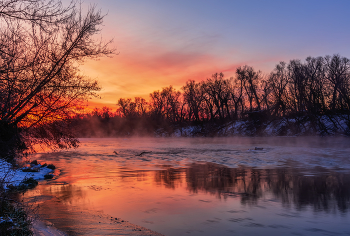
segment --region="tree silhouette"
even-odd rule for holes
[[[94,7],[90,7],[84,16],[80,7],[75,1],[65,9],[60,1],[30,0],[10,0],[0,2],[0,22],[1,26],[0,37],[0,125],[1,135],[0,144],[2,157],[10,157],[13,150],[27,148],[34,142],[46,143],[52,147],[67,147],[76,145],[77,141],[67,128],[66,124],[60,122],[70,117],[81,108],[85,100],[92,96],[96,96],[96,92],[99,88],[96,81],[92,81],[80,74],[77,64],[88,58],[95,58],[113,53],[108,47],[109,43],[97,40],[94,36],[99,33],[104,15]]]
[[[183,129],[192,126],[192,135],[223,135],[218,131],[231,129],[232,125],[240,124],[236,131],[246,135],[264,135],[272,130],[276,135],[297,134],[320,134],[324,135],[340,133],[345,134],[350,134],[350,64],[349,59],[337,55],[322,57],[308,57],[305,61],[295,60],[288,62],[280,62],[271,73],[266,76],[248,65],[237,68],[235,75],[230,78],[225,78],[223,73],[216,73],[206,80],[200,81],[188,80],[179,92],[171,86],[155,91],[151,93],[149,102],[136,96],[135,100],[122,98],[118,102],[119,109],[117,110],[121,115],[115,115],[115,130],[128,135],[136,134],[141,127],[142,132],[147,130],[148,134],[166,134],[170,135],[175,131],[179,131],[181,135],[188,135]],[[126,126],[131,132],[127,132]]]

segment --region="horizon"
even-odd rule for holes
[[[110,58],[86,61],[80,68],[84,74],[98,81],[102,89],[99,93],[101,99],[91,99],[88,104],[89,108],[108,106],[115,111],[118,98],[127,98],[142,97],[148,100],[150,93],[171,85],[178,90],[190,79],[197,82],[205,80],[215,73],[223,72],[226,78],[234,76],[236,68],[243,65],[251,66],[256,70],[260,70],[265,74],[269,74],[280,61],[288,62],[294,59],[304,60],[309,56],[315,57],[338,54],[344,57],[350,57],[350,50],[347,46],[347,42],[350,37],[350,31],[346,31],[350,16],[345,12],[350,6],[350,2],[344,1],[331,2],[327,1],[296,1],[292,3],[275,1],[270,1],[262,3],[256,0],[247,2],[229,1],[190,1],[165,2],[153,0],[145,2],[141,1],[121,1],[111,2],[103,0],[96,5],[103,13],[107,13],[101,33],[104,40],[114,39],[112,46],[116,48],[118,54]],[[87,1],[82,5],[97,4],[94,0]]]

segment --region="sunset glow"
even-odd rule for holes
[[[350,24],[350,0],[298,0],[292,1],[270,0],[175,0],[2,0],[0,5],[0,235],[163,235],[220,236],[243,235],[336,235],[349,234],[350,210]]]
[[[292,4],[276,1],[263,2],[255,1],[240,2],[236,1],[178,1],[174,2],[152,1],[109,1],[105,0],[97,2],[102,11],[107,13],[101,34],[105,40],[113,38],[113,45],[117,50],[117,55],[111,58],[103,58],[97,61],[87,61],[81,68],[84,74],[99,81],[102,88],[100,93],[101,99],[94,99],[88,103],[90,107],[110,106],[114,111],[118,98],[131,98],[138,96],[148,99],[151,92],[172,85],[178,90],[190,79],[200,81],[210,77],[213,73],[222,72],[228,77],[234,76],[235,70],[238,66],[248,65],[267,74],[281,61],[288,61],[292,59],[304,60],[308,56],[319,56],[332,55],[338,53],[346,57],[350,56],[350,50],[347,44],[350,37],[348,26],[345,22],[349,22],[349,17],[346,11],[350,5],[347,1],[330,2],[326,1],[297,1]],[[84,3],[85,5],[97,3],[91,0]]]

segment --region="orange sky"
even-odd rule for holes
[[[147,101],[151,92],[158,90],[171,85],[180,90],[183,85],[190,79],[198,81],[204,80],[217,72],[223,72],[227,78],[234,75],[235,69],[239,66],[247,64],[252,65],[247,61],[236,61],[232,62],[223,57],[213,55],[209,53],[177,51],[170,51],[164,48],[159,48],[155,47],[146,51],[134,52],[125,49],[128,53],[119,50],[119,53],[111,58],[105,58],[95,61],[89,61],[85,63],[81,67],[83,73],[93,79],[98,80],[102,89],[99,93],[101,97],[100,99],[93,99],[89,101],[89,107],[99,107],[110,106],[113,110],[117,108],[116,104],[119,98],[132,98],[137,96],[144,97]],[[276,60],[267,61],[263,61],[258,61],[261,65],[268,64],[272,65]]]
[[[251,66],[268,74],[280,61],[288,61],[292,59],[304,59],[309,56],[323,56],[338,53],[342,56],[350,58],[350,48],[348,44],[350,37],[350,32],[348,24],[350,17],[346,9],[350,8],[350,3],[346,1],[329,2],[312,0],[308,1],[296,0],[296,2],[272,1],[262,3],[258,0],[242,1],[162,1],[152,0],[146,1],[136,0],[132,1],[126,0],[111,1],[103,0],[85,0],[83,5],[95,4],[104,13],[109,13],[105,16],[101,33],[103,38],[107,40],[113,38],[115,42],[111,46],[116,48],[119,53],[111,58],[102,58],[97,61],[87,61],[81,67],[82,72],[90,78],[98,80],[102,88],[99,93],[102,99],[94,99],[89,102],[90,107],[110,106],[115,111],[118,98],[131,98],[138,96],[148,99],[151,92],[171,85],[179,90],[189,78],[198,81],[205,80],[215,73],[223,72],[226,77],[232,77],[237,66],[246,65]]]

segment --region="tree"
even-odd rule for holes
[[[188,115],[188,120],[191,121],[193,116],[193,118],[196,122],[200,121],[202,109],[203,97],[203,92],[201,89],[201,84],[197,83],[193,80],[188,80],[190,81],[187,81],[185,86],[182,87],[184,99],[184,103],[187,104],[188,108],[189,108]]]
[[[261,110],[260,101],[260,99],[258,95],[258,91],[259,83],[262,79],[261,72],[259,71],[256,72],[252,67],[248,66],[245,66],[237,68],[236,72],[237,76],[237,79],[240,80],[242,85],[245,90],[247,97],[248,95],[248,99],[250,106],[249,111],[252,112],[254,108],[255,109],[259,111]],[[255,107],[254,104],[254,100],[255,102]]]
[[[229,81],[225,79],[224,80],[224,75],[223,73],[217,74],[219,73],[212,74],[212,78],[208,79],[207,80],[204,85],[203,88],[207,96],[207,101],[211,101],[212,105],[215,109],[214,117],[218,114],[220,120],[222,120],[226,117],[230,117],[230,113],[229,109],[228,102],[230,96],[229,85]]]
[[[286,89],[289,81],[288,80],[288,71],[286,67],[286,63],[284,62],[280,62],[275,68],[273,72],[270,75],[268,81],[268,85],[270,85],[263,90],[265,90],[269,89],[271,91],[273,103],[272,111],[271,111],[273,116],[285,116],[286,114],[287,107],[288,101],[288,95]],[[266,98],[266,103],[268,107],[268,102]]]
[[[122,98],[119,99],[117,105],[119,107],[117,111],[119,111],[125,117],[129,119],[133,118],[140,117],[145,113],[146,104],[147,106],[145,99],[139,97],[135,97],[133,102],[130,98],[126,99]]]
[[[350,61],[348,58],[342,57],[339,55],[334,55],[333,57],[327,56],[325,58],[325,62],[327,70],[326,77],[329,84],[330,90],[331,88],[330,95],[330,103],[329,107],[332,112],[336,112],[336,111],[344,113],[344,112],[349,114],[350,106]]]
[[[55,24],[61,23],[69,18],[74,10],[76,5],[73,0],[68,7],[63,7],[61,1],[45,0],[0,0],[0,12],[1,24],[6,25],[11,25],[15,22],[16,23],[30,23],[35,24],[40,27],[48,30]]]
[[[181,103],[182,103],[180,99],[181,93],[180,91],[176,91],[171,85],[168,87],[166,87],[162,89],[161,94],[162,97],[165,102],[164,105],[164,109],[165,115],[168,120],[173,123],[175,123],[181,120],[182,116],[181,111]]]
[[[148,106],[148,104],[144,98],[140,97],[136,97],[134,98],[136,106],[136,110],[140,116],[144,116],[146,113]]]
[[[238,118],[239,113],[239,109],[241,109],[240,114],[242,115],[244,112],[244,101],[243,97],[244,93],[243,88],[243,80],[238,79],[240,78],[238,75],[235,79],[231,78],[232,83],[230,91],[231,91],[231,101],[232,101],[234,106],[233,119],[237,120]]]
[[[92,5],[83,16],[81,8],[76,2],[72,2],[68,7],[64,8],[60,0],[8,0],[0,2],[0,133],[0,151],[3,158],[9,158],[15,150],[28,148],[34,143],[38,142],[47,144],[54,148],[76,146],[78,141],[68,129],[65,121],[82,108],[86,100],[92,96],[96,96],[96,92],[99,88],[96,81],[92,81],[80,73],[78,65],[88,58],[95,58],[113,53],[113,49],[109,49],[110,42],[104,42],[93,37],[99,33],[104,16]]]
[[[174,123],[181,120],[182,118],[182,107],[181,105],[182,103],[180,99],[181,93],[180,91],[176,91],[171,85],[168,87],[166,87],[161,90],[163,91],[154,91],[154,92],[150,94],[151,102],[150,100],[150,105],[152,114],[156,119],[160,119],[160,120],[164,118],[170,122]]]

